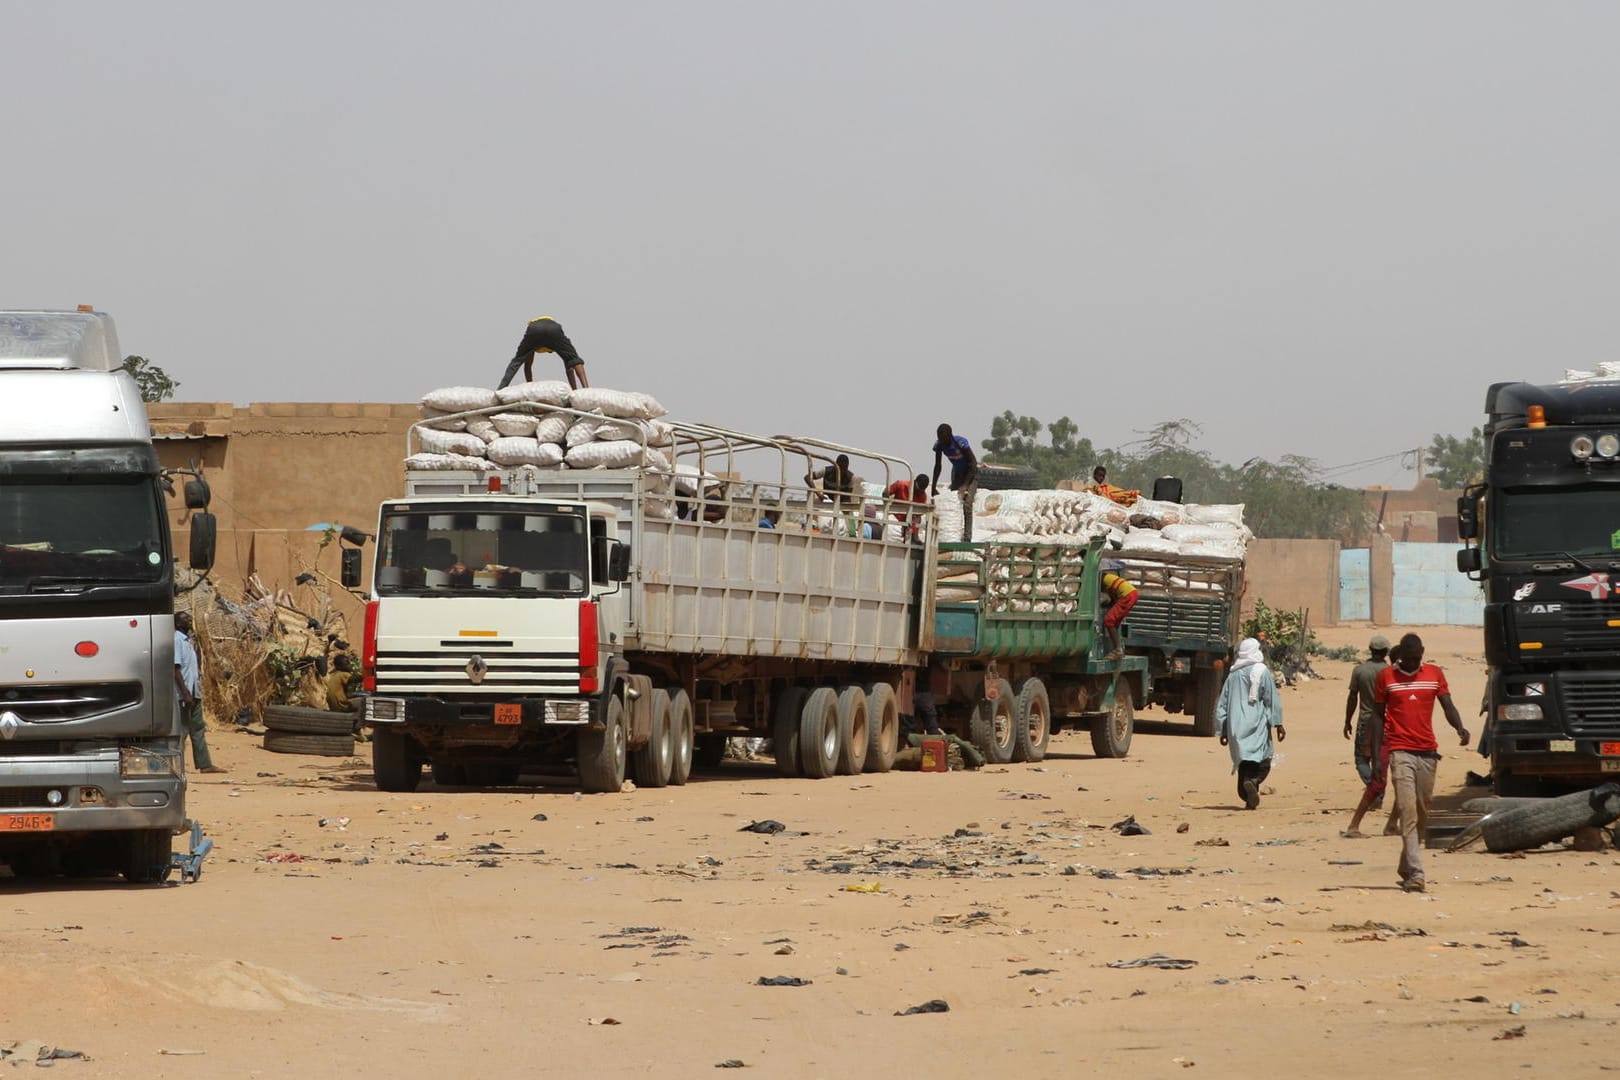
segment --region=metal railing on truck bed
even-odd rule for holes
[[[990,542],[940,544],[935,571],[935,650],[941,653],[994,657],[1072,656],[1089,653],[1095,638],[1097,605],[1097,566],[1103,541],[1098,539],[1085,546]]]
[[[1237,641],[1243,572],[1241,561],[1207,556],[1134,552],[1110,554],[1109,559],[1122,563],[1119,573],[1139,589],[1139,598],[1126,620],[1125,644],[1129,647],[1149,647],[1193,651],[1227,651]]]

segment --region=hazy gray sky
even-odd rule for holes
[[[412,400],[438,384],[494,384],[530,316],[557,315],[601,384],[650,391],[680,416],[759,431],[814,434],[923,459],[941,419],[977,441],[1003,408],[1050,420],[1067,413],[1101,447],[1172,416],[1201,422],[1204,447],[1228,462],[1302,452],[1328,467],[1394,453],[1476,425],[1489,381],[1555,376],[1617,355],[1619,5],[1605,3],[867,2],[70,4],[7,5],[0,306],[94,304],[116,316],[124,350],[149,356],[183,382],[182,400]],[[1410,482],[1389,463],[1346,475],[1355,482]]]

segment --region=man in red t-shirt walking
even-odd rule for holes
[[[1384,715],[1384,750],[1388,757],[1390,783],[1394,790],[1402,837],[1402,852],[1398,868],[1401,889],[1410,892],[1425,892],[1422,847],[1439,755],[1432,724],[1433,705],[1438,701],[1450,725],[1459,733],[1461,745],[1467,747],[1470,737],[1453,702],[1444,673],[1438,666],[1423,662],[1424,646],[1417,634],[1404,634],[1393,653],[1394,664],[1380,672],[1374,686],[1374,702]]]

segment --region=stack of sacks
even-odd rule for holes
[[[1129,509],[1095,493],[1081,491],[1039,490],[979,492],[975,505],[974,539],[1008,546],[1044,544],[1083,546],[1100,535],[1123,554],[1203,555],[1242,560],[1252,534],[1243,524],[1243,505],[1179,504],[1140,499]],[[943,493],[936,503],[942,541],[960,536],[959,502]]]
[[[1561,382],[1565,383],[1620,379],[1620,362],[1601,362],[1595,370],[1566,369]]]
[[[664,407],[648,394],[599,388],[572,389],[563,381],[520,383],[497,390],[459,386],[434,390],[422,398],[422,413],[428,424],[418,429],[418,452],[407,458],[406,467],[413,470],[480,470],[521,467],[590,469],[643,467],[667,475],[673,470],[669,454],[660,448],[673,443],[673,428],[659,418],[666,414]],[[456,413],[497,408],[504,405],[522,406],[510,412],[494,412],[470,419],[463,417],[436,420]],[[567,407],[593,415],[577,417],[567,413],[547,413],[552,407]]]

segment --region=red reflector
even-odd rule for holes
[[[367,693],[376,692],[377,630],[379,601],[371,601],[365,605],[361,655],[362,687]]]
[[[502,482],[500,476],[488,476],[487,487],[488,491],[492,493],[500,493],[502,490]]]
[[[92,641],[81,641],[75,645],[74,651],[78,656],[87,658],[96,656],[99,652],[99,648],[98,644]]]
[[[579,658],[580,670],[579,689],[581,693],[594,693],[599,690],[598,607],[594,601],[580,601],[579,614]]]

